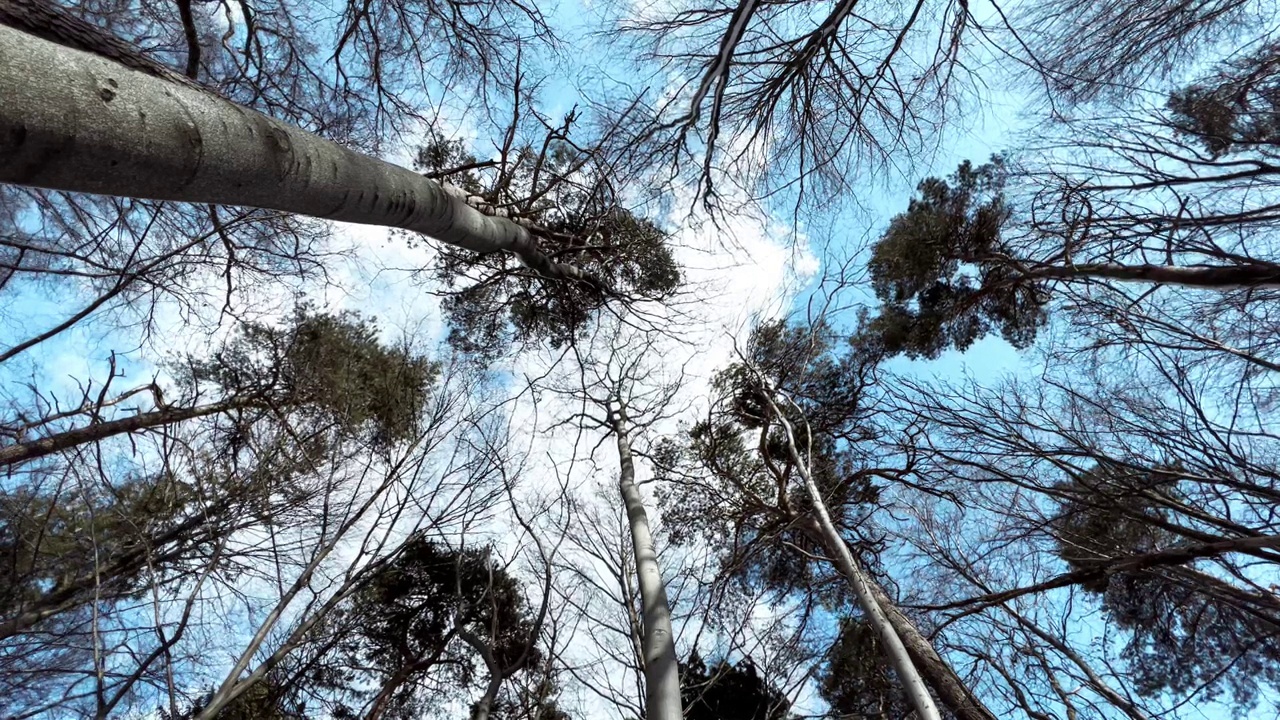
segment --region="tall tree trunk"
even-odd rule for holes
[[[406,665],[385,682],[366,713],[364,720],[380,720],[387,709],[393,695],[408,679],[412,673],[413,665]]]
[[[91,424],[35,440],[0,447],[0,467],[16,464],[72,448],[84,444],[103,440],[114,436],[172,424],[195,418],[204,417],[240,407],[246,407],[251,404],[243,399],[187,408],[167,408],[110,421]]]
[[[762,390],[774,416],[785,432],[789,457],[805,485],[813,508],[812,515],[805,524],[807,531],[818,540],[832,557],[832,561],[848,582],[862,611],[879,636],[890,664],[896,673],[911,704],[920,720],[940,720],[940,714],[896,627],[891,621],[880,598],[876,597],[872,589],[873,584],[854,557],[832,521],[825,502],[809,470],[808,460],[799,451],[792,426],[773,400],[772,388],[766,385]]]
[[[475,252],[512,252],[526,265],[545,276],[599,283],[576,267],[552,261],[525,227],[505,218],[485,215],[468,204],[462,190],[443,186],[406,169],[355,152],[231,102],[129,50],[126,44],[39,0],[0,0],[0,119],[0,182],[68,191],[174,201],[258,207],[335,220],[408,229]]]
[[[620,490],[627,513],[632,539],[642,606],[644,671],[646,690],[646,720],[681,720],[683,713],[676,652],[669,605],[664,583],[661,576],[647,516],[635,479],[635,471],[629,436],[629,420],[620,401],[617,409],[610,412],[609,418],[617,443],[620,461]]]
[[[789,458],[802,478],[814,509],[811,517],[802,518],[804,529],[832,555],[834,564],[846,578],[869,621],[879,634],[891,663],[920,718],[939,718],[938,710],[927,690],[931,687],[949,712],[961,720],[996,720],[997,716],[987,708],[966,685],[947,661],[938,654],[929,641],[874,580],[863,571],[832,521],[825,501],[809,470],[808,459],[799,451],[793,427],[774,400],[774,389],[763,376],[759,376],[763,397],[785,433]]]

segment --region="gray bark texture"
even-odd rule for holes
[[[510,252],[541,275],[599,284],[595,278],[573,266],[555,262],[542,250],[527,228],[508,219],[484,214],[468,204],[466,194],[400,167],[358,153],[234,103],[136,53],[124,43],[40,0],[0,0],[0,182],[60,190],[159,200],[257,207],[340,221],[407,229],[477,253]]]
[[[610,415],[612,429],[616,437],[620,460],[620,490],[627,514],[632,537],[642,608],[643,637],[642,644],[646,692],[645,705],[645,720],[680,720],[683,716],[681,693],[669,602],[661,575],[647,515],[635,479],[635,471],[629,436],[629,424],[625,411],[620,407]]]

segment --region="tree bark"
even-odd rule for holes
[[[489,679],[482,697],[474,706],[470,720],[489,720],[490,715],[506,673],[498,664],[489,645],[477,635],[464,627],[459,627],[458,636],[479,653],[489,673]]]
[[[404,228],[474,252],[510,252],[543,276],[579,280],[599,286],[598,280],[573,266],[552,261],[526,228],[505,218],[485,215],[469,205],[461,189],[448,188],[413,172],[355,152],[231,102],[129,50],[128,45],[38,0],[0,0],[0,129],[0,181],[57,190],[162,200],[257,207],[340,221]]]
[[[72,448],[82,444],[99,441],[114,436],[215,414],[240,407],[246,407],[250,403],[240,400],[186,408],[168,408],[110,421],[91,424],[35,440],[0,447],[0,467],[17,464]]]
[[[617,443],[620,461],[620,490],[630,525],[642,606],[644,675],[646,688],[645,709],[646,720],[681,720],[683,713],[677,662],[669,603],[659,568],[646,512],[635,479],[635,471],[629,436],[629,423],[624,409],[619,402],[617,410],[610,413],[610,421]]]
[[[379,720],[385,712],[395,691],[405,683],[413,672],[414,665],[406,665],[385,682],[365,716],[364,720]]]
[[[970,690],[946,660],[939,655],[928,640],[875,581],[862,570],[832,521],[824,498],[809,471],[809,464],[798,448],[793,427],[774,400],[775,390],[764,376],[757,373],[761,393],[773,415],[785,433],[789,458],[804,482],[814,511],[809,515],[798,518],[803,529],[832,555],[833,563],[849,582],[859,604],[885,645],[886,654],[920,718],[940,718],[929,691],[930,687],[950,713],[960,720],[997,720],[997,716]]]

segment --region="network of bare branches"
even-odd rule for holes
[[[818,9],[802,3],[744,0],[729,2],[664,4],[646,8],[619,23],[615,36],[635,44],[642,56],[678,81],[650,102],[654,117],[651,131],[673,173],[687,177],[695,167],[699,199],[711,207],[744,191],[751,198],[789,191],[832,199],[854,191],[857,167],[877,167],[913,154],[932,138],[947,116],[955,86],[969,78],[964,53],[972,20],[966,2],[920,0],[906,5],[855,0],[825,3]],[[724,182],[736,185],[735,192],[722,192]]]

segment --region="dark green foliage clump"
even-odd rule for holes
[[[188,502],[195,497],[191,488],[166,476],[130,478],[115,485],[110,491],[87,488],[54,492],[26,485],[0,493],[0,618],[8,618],[23,611],[30,603],[53,597],[65,602],[87,600],[94,588],[101,598],[117,598],[141,591],[141,576],[146,568],[143,555],[148,541],[177,525]]]
[[[857,339],[842,342],[828,326],[789,325],[780,321],[763,323],[753,330],[748,344],[749,362],[792,402],[780,402],[783,412],[796,413],[791,424],[797,432],[804,433],[806,426],[816,436],[825,435],[838,440],[856,442],[874,437],[874,430],[861,421],[865,411],[863,397],[880,357],[873,348],[859,345]],[[730,400],[733,418],[746,427],[759,427],[769,414],[755,373],[743,365],[735,364],[719,374],[714,381],[716,390]],[[803,447],[808,439],[801,437],[797,439]]]
[[[374,443],[383,446],[412,436],[439,369],[437,365],[402,348],[386,347],[378,341],[375,323],[349,310],[336,314],[319,313],[306,305],[299,307],[288,325],[277,327],[249,322],[209,360],[191,362],[187,375],[194,382],[213,382],[231,393],[255,398],[278,408],[296,411],[323,425],[347,432],[368,430]]]
[[[489,670],[479,652],[461,636],[464,628],[486,645],[506,677],[490,716],[496,720],[540,717],[549,720],[569,720],[569,715],[556,705],[559,688],[551,665],[536,644],[537,621],[518,582],[482,548],[456,550],[422,535],[415,535],[394,555],[372,567],[357,589],[311,627],[283,662],[217,714],[218,720],[331,718],[349,720],[365,717],[376,705],[378,717],[405,720],[426,716],[446,702],[473,700],[489,682]],[[178,720],[193,717],[209,704],[214,692],[210,689],[176,717],[162,711],[162,717]]]
[[[1045,320],[1043,291],[1011,267],[1000,235],[1011,214],[1003,193],[1006,172],[1002,158],[996,156],[990,163],[976,167],[966,161],[948,179],[930,178],[921,182],[907,210],[895,217],[873,249],[868,265],[874,291],[882,306],[877,314],[862,317],[864,337],[881,345],[886,353],[931,358],[950,348],[963,350],[995,330],[1017,348],[1027,347]]]
[[[1165,517],[1141,493],[1142,487],[1130,484],[1116,485],[1086,481],[1086,485],[1071,483],[1059,487],[1078,497],[1063,502],[1060,513],[1052,524],[1059,546],[1059,555],[1074,570],[1087,570],[1101,566],[1106,559],[1155,552],[1174,544],[1174,537],[1158,525]],[[1110,576],[1084,584],[1085,589],[1095,592],[1106,592]]]
[[[884,660],[884,653],[875,630],[861,618],[840,618],[838,637],[826,654],[824,669],[820,677],[819,693],[829,706],[828,716],[832,718],[851,717],[886,720],[911,716],[912,708],[896,676]]]
[[[591,282],[542,278],[508,253],[479,254],[449,246],[441,246],[435,276],[449,291],[441,305],[450,324],[449,342],[456,348],[486,360],[504,353],[512,344],[545,341],[557,348],[576,339],[595,312],[611,299],[662,298],[677,290],[682,278],[667,242],[667,233],[654,223],[623,208],[605,180],[573,179],[591,175],[591,165],[584,153],[563,140],[549,140],[544,153],[529,146],[513,150],[514,160],[503,172],[465,152],[460,144],[433,132],[419,151],[415,168],[459,187],[528,224],[544,252],[558,262],[573,265],[595,279]]]
[[[707,667],[696,650],[680,668],[681,693],[685,720],[784,720],[788,717],[790,704],[783,693],[762,677],[750,658],[732,664],[723,659]]]
[[[424,657],[443,645],[443,640],[456,624],[466,624],[485,629],[496,623],[498,634],[490,639],[495,658],[501,667],[509,667],[521,656],[530,639],[531,623],[519,584],[491,560],[487,551],[481,549],[454,551],[424,538],[415,538],[403,550],[396,560],[374,575],[355,597],[348,618],[358,621],[359,635],[368,644],[365,658],[384,670],[395,667],[407,657]]]
[[[476,653],[458,637],[457,627],[467,626],[487,643],[501,668],[538,667],[543,659],[533,640],[534,619],[518,583],[482,549],[453,550],[419,535],[411,539],[397,556],[371,576],[334,617],[327,632],[338,639],[336,653],[327,661],[335,678],[363,679],[378,688],[392,686],[386,717],[416,717],[440,701],[445,694],[465,690],[487,680],[487,670]]]
[[[1220,72],[1172,94],[1168,103],[1174,126],[1178,131],[1196,140],[1215,157],[1239,151],[1272,149],[1280,143],[1280,45],[1271,44],[1243,60],[1230,64]]]
[[[1110,620],[1131,634],[1123,653],[1137,689],[1148,696],[1200,690],[1208,700],[1230,691],[1235,706],[1245,711],[1257,702],[1261,684],[1280,688],[1280,619],[1272,603],[1257,604],[1247,593],[1232,592],[1228,583],[1189,564],[1115,572],[1082,587],[1098,596]],[[1106,560],[1167,550],[1186,541],[1163,525],[1167,516],[1151,495],[1176,495],[1175,467],[1149,473],[1100,466],[1093,474],[1058,487],[1067,494],[1054,521],[1060,555],[1074,570],[1100,567]]]

